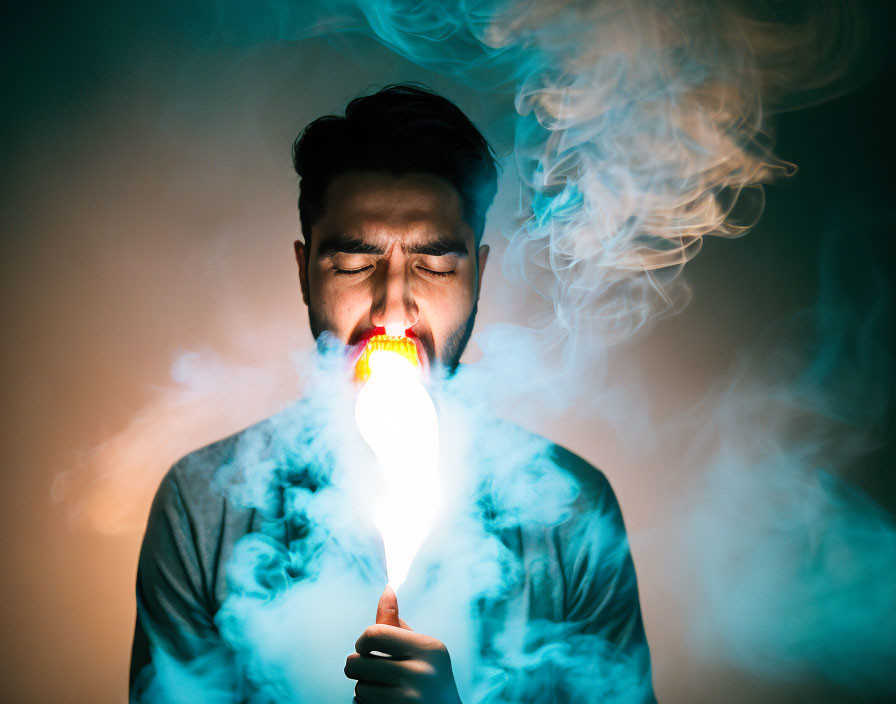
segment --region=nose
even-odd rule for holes
[[[411,290],[411,282],[407,272],[400,266],[387,266],[376,283],[371,310],[371,321],[374,326],[394,330],[400,329],[402,334],[418,322],[419,312]]]

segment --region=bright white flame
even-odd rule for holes
[[[383,538],[389,582],[395,590],[404,582],[414,558],[426,538],[441,502],[441,486],[438,474],[438,420],[433,402],[422,383],[419,368],[398,353],[387,351],[374,351],[369,358],[370,376],[358,396],[355,409],[356,421],[362,436],[376,455],[383,473],[384,488],[372,505],[373,519]]]

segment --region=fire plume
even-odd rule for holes
[[[381,490],[371,501],[372,517],[383,539],[389,583],[397,590],[408,574],[411,564],[427,536],[441,503],[441,484],[438,469],[438,420],[434,404],[422,381],[422,372],[414,340],[400,335],[375,335],[367,343],[354,367],[355,377],[361,385],[355,407],[356,422],[362,436],[376,456],[381,472]]]

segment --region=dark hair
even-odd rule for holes
[[[318,118],[309,124],[296,139],[293,148],[293,163],[300,180],[299,211],[302,230],[306,244],[310,243],[312,226],[324,213],[327,187],[335,177],[350,171],[385,171],[397,176],[417,172],[435,175],[450,183],[457,191],[463,203],[463,217],[473,230],[478,244],[484,228],[485,214],[495,195],[497,187],[497,171],[494,151],[470,120],[450,101],[417,84],[397,84],[388,86],[373,94],[353,99],[346,107],[344,116],[331,115]]]

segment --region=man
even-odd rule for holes
[[[481,244],[486,211],[496,192],[497,171],[490,147],[472,123],[449,101],[415,85],[395,85],[349,103],[344,117],[326,116],[311,123],[295,142],[294,163],[300,179],[299,210],[304,241],[295,244],[301,290],[314,336],[324,347],[354,349],[378,329],[402,331],[417,341],[423,364],[435,376],[452,376],[472,331],[488,247]],[[571,453],[496,423],[478,446],[479,459],[492,453],[492,466],[507,469],[492,473],[476,505],[482,507],[485,542],[493,538],[514,562],[503,587],[476,598],[473,648],[492,674],[469,697],[492,701],[653,701],[648,653],[640,614],[634,573],[616,500],[601,474]],[[219,693],[222,700],[276,700],[286,696],[272,686],[257,646],[245,644],[247,612],[233,608],[261,590],[265,607],[288,589],[271,589],[271,573],[310,583],[309,574],[320,580],[321,542],[337,534],[338,512],[296,529],[283,519],[296,497],[319,497],[330,478],[320,451],[276,455],[290,479],[250,510],[215,488],[217,476],[236,466],[245,474],[270,461],[271,436],[278,436],[277,421],[265,423],[265,459],[245,459],[246,431],[188,456],[169,471],[154,502],[141,555],[137,584],[138,614],[131,668],[132,700],[164,701],[171,691],[187,691],[163,680],[198,683],[196,691]],[[360,632],[343,674],[354,681],[358,702],[461,702],[451,656],[439,633],[416,633],[399,616],[395,593],[388,587],[379,600],[375,624]],[[534,474],[544,516],[522,512],[507,488]],[[236,553],[253,555],[266,576],[242,581],[234,567]],[[534,442],[537,450],[514,459],[491,446],[503,432],[517,448]],[[550,509],[549,486],[561,486],[557,510]],[[302,553],[299,568],[291,556],[286,566],[275,556]],[[305,700],[329,701],[329,697],[304,693]],[[324,432],[319,420],[309,437]]]

